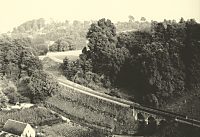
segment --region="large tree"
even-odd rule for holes
[[[16,79],[20,79],[24,73],[26,75],[28,74],[30,77],[31,73],[37,69],[42,69],[42,65],[38,58],[38,57],[35,56],[33,51],[29,44],[31,44],[26,39],[20,38],[11,38],[6,36],[0,38],[0,64],[1,72],[2,76],[8,76],[9,78]]]
[[[36,70],[32,75],[30,78],[30,82],[29,85],[30,91],[31,93],[29,94],[31,98],[31,100],[36,102],[38,101],[42,101],[48,97],[51,96],[57,92],[58,92],[59,86],[58,82],[55,80],[53,76],[41,70]]]
[[[93,72],[97,73],[101,75],[103,74],[106,77],[111,80],[112,79],[113,81],[113,76],[114,76],[118,73],[120,69],[120,65],[123,64],[123,63],[125,59],[125,55],[127,54],[127,50],[125,49],[120,50],[122,49],[116,47],[117,42],[117,38],[116,29],[114,25],[111,21],[107,19],[107,20],[103,18],[104,19],[100,19],[97,23],[93,23],[89,29],[88,33],[87,34],[87,38],[89,42],[88,45],[89,49],[87,52],[88,59],[91,59],[91,61],[93,68]]]

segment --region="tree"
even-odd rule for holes
[[[199,24],[193,19],[191,19],[186,22],[186,34],[187,34],[185,42],[185,46],[183,52],[183,60],[186,66],[185,73],[186,71],[186,84],[187,88],[191,90],[192,89],[199,89],[200,85],[199,81],[200,79],[200,70],[199,72],[200,62],[199,60],[200,56],[200,45],[199,47],[200,39],[200,24]]]
[[[141,19],[140,20],[144,22],[146,21],[146,18],[145,17],[141,17]]]
[[[106,75],[108,75],[110,68],[111,63],[110,60],[110,56],[115,48],[117,40],[116,37],[116,29],[113,23],[109,20],[101,19],[96,23],[91,25],[91,26],[87,34],[87,37],[89,41],[88,48],[89,46],[89,52],[91,57],[92,65],[96,73],[102,74],[106,73]]]
[[[29,84],[31,93],[30,94],[32,98],[30,99],[33,101],[42,101],[49,97],[58,92],[59,86],[58,82],[55,80],[53,76],[41,70],[36,70],[32,75],[30,79],[30,83]]]
[[[135,18],[131,15],[129,15],[128,18],[129,18],[129,22],[132,23],[134,22]]]
[[[70,72],[70,68],[69,59],[66,57],[65,57],[62,64],[61,63],[61,68],[63,72],[63,74],[68,78],[66,79],[71,79],[71,75],[69,74]]]
[[[4,38],[0,39],[0,58],[1,66],[0,64],[1,69],[1,73],[2,73],[4,77],[5,75],[13,80],[15,80],[20,79],[22,75],[28,73],[28,75],[31,75],[31,71],[33,71],[36,69],[41,69],[42,67],[42,65],[38,58],[37,57],[36,58],[33,50],[30,46],[31,42],[30,43],[30,39],[22,38],[16,38],[2,37]]]
[[[22,69],[27,72],[27,75],[30,76],[32,75],[35,70],[42,70],[43,68],[43,66],[41,62],[38,57],[30,56],[24,56],[22,64],[23,62],[23,68]]]
[[[49,48],[49,50],[55,52],[59,52],[71,50],[75,49],[75,44],[74,40],[76,40],[70,37],[72,36],[65,36],[67,37],[63,37],[58,39],[53,43],[55,44],[52,44]]]
[[[124,48],[117,47],[117,38],[116,29],[113,23],[109,20],[104,19],[100,19],[97,23],[93,23],[90,28],[87,34],[87,38],[89,42],[88,45],[89,49],[83,50],[83,55],[80,56],[83,63],[82,67],[84,71],[87,69],[92,68],[89,70],[91,70],[95,73],[99,74],[100,76],[104,75],[105,81],[105,85],[109,85],[106,83],[110,83],[110,81],[113,85],[116,78],[116,75],[119,73],[121,66],[124,62],[128,54],[128,51]],[[87,64],[87,68],[83,67],[84,66],[86,66]]]
[[[182,16],[179,22],[180,23],[185,23],[185,21],[183,17]]]

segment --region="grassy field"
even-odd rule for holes
[[[62,61],[66,56],[69,60],[73,61],[77,60],[79,57],[79,56],[82,52],[82,50],[76,50],[72,51],[60,52],[48,52],[46,56],[40,56],[38,57],[42,60],[46,57],[48,57],[54,59],[61,60]]]
[[[55,122],[57,123],[62,121],[62,120],[58,115],[51,113],[48,109],[35,107],[30,107],[32,108],[29,108],[21,110],[2,111],[0,111],[0,126],[2,127],[7,120],[10,119],[17,120],[23,122],[28,123],[34,126],[50,124]]]
[[[54,57],[60,60],[63,60],[66,56],[69,60],[73,61],[77,60],[79,57],[80,56],[74,55],[66,55],[68,56],[64,55],[58,55]]]
[[[65,88],[61,93],[48,99],[45,105],[51,109],[75,121],[79,122],[83,124],[88,123],[94,126],[98,126],[104,128],[109,129],[113,131],[118,133],[132,131],[136,128],[136,123],[133,116],[132,115],[132,109],[128,108],[109,102],[93,97],[87,95],[79,92],[74,91],[71,89]]]

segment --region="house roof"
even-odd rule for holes
[[[3,128],[3,131],[16,135],[20,135],[19,136],[21,135],[28,124],[26,123],[21,122],[9,119],[8,119]]]

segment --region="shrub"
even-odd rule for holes
[[[3,88],[3,93],[6,95],[13,93],[15,93],[17,91],[17,87],[14,85],[15,84],[9,81],[9,83],[5,86],[7,87]]]
[[[6,107],[6,102],[7,104],[9,100],[7,96],[5,96],[5,95],[1,90],[0,93],[0,109],[2,107]]]

